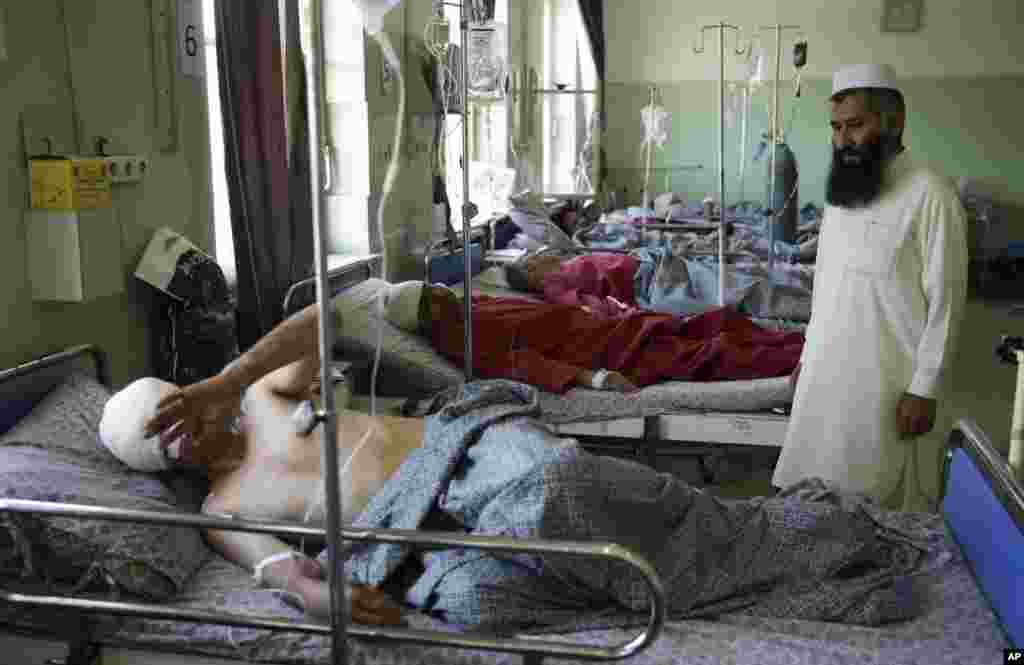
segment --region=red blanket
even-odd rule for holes
[[[629,308],[615,314],[600,314],[579,305],[536,303],[522,300],[475,295],[472,311],[474,373],[481,378],[505,378],[529,383],[552,392],[563,392],[570,387],[581,369],[615,369],[640,386],[667,380],[705,381],[754,379],[789,375],[798,363],[803,343],[802,333],[781,333],[763,329],[731,308],[719,308],[690,318]],[[433,341],[437,351],[458,365],[463,365],[464,345],[461,305],[451,303],[433,324]]]

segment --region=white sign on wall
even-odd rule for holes
[[[202,0],[178,0],[177,13],[177,32],[176,39],[181,73],[185,76],[202,79],[204,70],[202,59],[204,55],[204,44],[202,20]]]

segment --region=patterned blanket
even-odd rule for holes
[[[557,438],[538,419],[538,393],[528,386],[506,381],[469,383],[427,420],[424,445],[412,454],[357,520],[356,527],[431,528],[439,522],[466,533],[531,538],[617,542],[650,560],[665,584],[671,618],[706,618],[737,611],[752,615],[873,625],[912,618],[921,611],[925,577],[916,578],[929,546],[883,525],[874,506],[866,497],[838,493],[819,481],[805,481],[773,498],[726,503],[669,475],[626,461],[589,454],[570,439]],[[624,564],[567,556],[511,556],[472,550],[446,550],[414,555],[398,544],[356,544],[346,567],[355,582],[377,585],[413,567],[418,573],[407,587],[406,601],[452,623],[498,630],[554,629],[570,625],[575,629],[643,620],[648,603],[641,575]]]

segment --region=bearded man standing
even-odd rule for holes
[[[842,68],[834,75],[831,114],[833,152],[813,290],[812,314],[800,363],[791,378],[795,390],[791,422],[772,484],[782,488],[807,477],[819,477],[844,489],[874,496],[884,508],[913,511],[937,511],[948,409],[943,401],[966,297],[967,255],[965,214],[952,182],[914,161],[902,141],[906,113],[904,100],[889,65],[860,65]]]

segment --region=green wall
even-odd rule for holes
[[[1024,238],[1024,227],[1017,209],[1024,206],[1024,163],[1020,160],[1024,138],[1017,121],[1024,104],[1024,77],[911,78],[900,81],[909,107],[904,142],[917,157],[953,179],[966,176],[980,179],[1010,210],[1014,237]],[[718,83],[713,81],[687,81],[655,84],[672,119],[669,141],[663,150],[654,152],[652,163],[652,194],[666,191],[665,173],[670,174],[669,188],[693,199],[717,190],[718,120]],[[781,117],[788,128],[787,139],[797,158],[800,171],[800,203],[823,204],[825,181],[830,158],[829,97],[832,82],[820,79],[803,81],[801,98],[793,99],[793,84],[784,82],[780,92]],[[609,187],[619,190],[628,189],[630,203],[639,203],[643,180],[640,110],[649,101],[648,83],[611,83],[607,85]],[[726,129],[726,200],[733,203],[739,198],[740,128],[739,115],[735,127]],[[748,160],[752,155],[759,137],[768,128],[771,91],[767,86],[754,94],[749,119]],[[765,201],[767,164],[749,160],[745,180],[746,199]],[[653,169],[701,165],[701,170],[657,171]]]
[[[8,367],[38,355],[79,343],[99,343],[110,355],[114,382],[123,383],[151,371],[152,290],[131,276],[154,229],[168,225],[208,252],[213,244],[208,132],[204,80],[175,76],[175,90],[178,126],[178,148],[172,152],[161,152],[155,130],[155,97],[149,2],[114,0],[37,0],[0,3],[5,25],[7,60],[0,60],[0,158],[5,175],[0,178],[0,309],[3,325],[0,347],[0,367]],[[53,133],[60,151],[93,154],[93,138],[100,134],[109,137],[108,154],[144,154],[150,157],[149,176],[140,184],[116,186],[110,220],[119,227],[120,244],[104,250],[110,261],[121,263],[125,292],[78,305],[33,302],[28,273],[24,212],[28,202],[28,181],[21,127],[22,112],[43,109],[54,116]],[[83,146],[77,146],[68,81],[69,61],[74,79]],[[67,8],[68,40],[60,20],[60,5]]]

